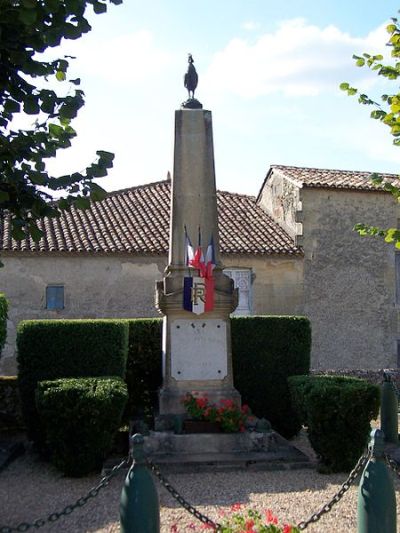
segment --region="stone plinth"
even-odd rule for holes
[[[171,432],[150,432],[150,435],[145,437],[145,451],[147,456],[157,464],[162,465],[162,471],[183,472],[211,470],[232,470],[247,468],[274,470],[279,469],[293,469],[313,466],[308,457],[277,433],[272,430],[265,433],[251,432],[224,434],[217,434],[211,433],[178,435]]]

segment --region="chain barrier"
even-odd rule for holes
[[[81,497],[74,503],[65,507],[62,511],[52,513],[45,519],[38,519],[31,523],[23,522],[15,527],[3,526],[0,527],[0,533],[24,532],[32,528],[38,529],[43,526],[48,522],[53,523],[62,517],[70,514],[76,509],[82,507],[91,499],[96,497],[101,490],[107,486],[112,478],[123,468],[129,464],[131,457],[124,459],[121,463],[113,467],[110,473],[102,478],[96,486],[89,490],[85,496]],[[319,521],[323,515],[329,513],[334,506],[342,499],[344,495],[349,489],[372,456],[372,452],[370,450],[368,453],[360,457],[356,465],[338,491],[327,504],[326,504],[317,512],[311,515],[309,519],[300,522],[297,526],[300,530],[306,529],[310,524]],[[187,501],[171,484],[161,473],[159,467],[149,459],[146,459],[146,464],[154,474],[161,484],[178,502],[183,508],[204,524],[210,526],[216,531],[221,530],[221,525],[215,522],[202,513]],[[400,465],[386,454],[385,457],[387,463],[396,474],[400,477]]]
[[[384,455],[384,456],[387,463],[390,468],[400,477],[400,465],[393,459],[387,454]]]
[[[110,473],[103,477],[97,485],[89,490],[86,495],[76,500],[74,504],[68,505],[60,512],[53,512],[44,519],[38,519],[31,523],[23,522],[15,527],[5,526],[0,526],[0,533],[25,532],[32,528],[37,529],[44,526],[48,522],[52,523],[55,522],[62,517],[71,514],[76,509],[82,507],[91,499],[96,497],[101,490],[107,486],[112,478],[123,468],[129,463],[130,458],[125,458],[121,463],[113,467]]]
[[[350,473],[348,477],[339,490],[328,503],[323,506],[319,511],[311,515],[309,519],[301,522],[296,526],[301,530],[306,529],[310,524],[318,521],[323,515],[327,513],[340,501],[361,472],[373,454],[369,451],[366,455],[361,456],[353,470]],[[199,511],[182,497],[180,494],[161,473],[158,466],[154,464],[151,460],[147,459],[148,466],[168,492],[179,502],[182,507],[203,523],[213,527],[216,531],[220,531],[221,525],[213,521],[208,517]],[[389,459],[393,463],[392,468],[396,468],[396,472],[400,475],[400,469],[394,461]]]
[[[321,517],[331,511],[332,508],[342,499],[344,495],[349,489],[352,484],[356,479],[369,460],[372,456],[371,450],[363,456],[361,456],[353,470],[350,473],[348,477],[339,490],[332,498],[329,502],[322,507],[319,511],[311,515],[309,519],[301,522],[296,526],[301,530],[304,530],[312,523],[319,521]]]
[[[178,501],[183,508],[204,524],[210,526],[215,529],[213,530],[220,531],[221,525],[215,522],[205,515],[200,512],[193,506],[184,498],[180,494],[161,473],[158,466],[151,461],[150,459],[146,459],[146,463],[165,489]]]

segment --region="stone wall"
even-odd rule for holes
[[[395,270],[394,247],[384,243],[382,239],[362,238],[352,229],[358,221],[391,228],[397,225],[398,207],[391,195],[387,193],[303,188],[300,195],[303,213],[304,281],[304,314],[310,318],[313,332],[312,367],[318,369],[374,369],[397,366],[398,310],[395,304]]]
[[[296,244],[302,244],[297,240],[301,234],[301,226],[300,221],[302,205],[300,199],[300,192],[299,187],[285,177],[279,171],[275,171],[264,184],[257,201],[264,210],[271,215],[274,220],[296,241]]]
[[[261,314],[284,315],[302,314],[302,310],[304,306],[303,297],[303,256],[277,256],[223,256],[224,267],[229,268],[251,268],[253,281],[252,288],[252,302],[251,309],[253,315]]]
[[[10,375],[16,372],[15,355],[15,347],[16,327],[21,320],[27,319],[98,318],[155,316],[153,301],[155,279],[160,279],[165,265],[165,258],[157,256],[151,257],[115,256],[43,255],[21,254],[11,256],[2,255],[4,266],[0,271],[0,284],[9,299],[9,313],[7,341],[0,363],[0,374]],[[57,311],[52,311],[45,308],[46,287],[50,284],[64,285],[65,309]]]
[[[15,347],[16,327],[21,320],[32,319],[147,317],[158,316],[154,306],[155,280],[161,280],[167,261],[167,256],[97,255],[69,255],[43,254],[39,255],[19,253],[11,255],[2,254],[4,268],[0,269],[0,286],[5,292],[10,303],[7,341],[0,363],[0,375],[12,375],[16,373]],[[295,314],[302,306],[302,258],[278,256],[226,256],[222,258],[225,267],[252,268],[253,279],[252,296],[252,313],[257,314]],[[45,308],[46,287],[50,284],[64,285],[65,309],[57,311],[51,311]]]

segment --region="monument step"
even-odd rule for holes
[[[178,435],[171,432],[150,432],[150,435],[145,437],[145,450],[151,460],[169,471],[193,471],[210,469],[225,470],[244,468],[249,469],[280,469],[309,467],[313,466],[308,457],[273,430],[263,433],[256,432],[208,434],[186,434]]]
[[[309,457],[273,430],[265,433],[251,432],[225,434],[221,433],[187,434],[178,435],[171,432],[152,432],[145,439],[145,451],[147,456],[154,464],[159,465],[161,472],[172,473],[206,471],[226,471],[246,469],[251,470],[282,470],[306,468],[315,468],[315,463]],[[102,471],[107,472],[116,464],[116,460],[108,460]]]

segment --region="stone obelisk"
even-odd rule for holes
[[[156,283],[156,307],[164,315],[163,328],[163,383],[159,397],[160,415],[183,413],[182,399],[187,392],[197,392],[216,404],[221,399],[232,399],[240,405],[240,394],[234,389],[232,371],[230,314],[237,306],[237,293],[230,278],[223,274],[219,250],[219,237],[211,111],[203,110],[201,104],[194,97],[194,91],[197,85],[197,74],[194,68],[193,59],[189,55],[189,67],[184,81],[190,97],[175,114],[175,140],[171,203],[169,258],[163,281]]]

